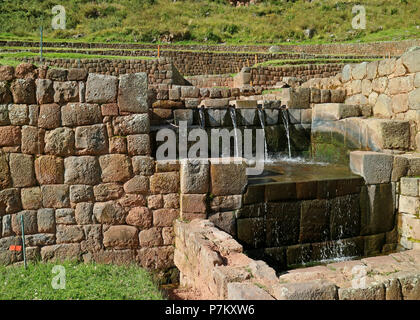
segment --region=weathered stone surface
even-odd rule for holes
[[[56,234],[56,242],[57,244],[66,243],[73,243],[82,241],[85,237],[83,228],[81,226],[75,225],[57,225],[56,228],[57,229]]]
[[[50,154],[61,156],[68,156],[74,154],[74,131],[68,128],[62,127],[63,128],[58,128],[47,132],[45,136],[45,153]]]
[[[148,207],[153,210],[154,209],[159,209],[163,208],[164,204],[163,199],[163,195],[159,194],[155,195],[151,195],[147,197],[147,199]]]
[[[67,79],[67,80],[72,81],[83,81],[87,79],[88,73],[86,69],[80,68],[71,68],[68,70]]]
[[[44,137],[45,131],[36,127],[30,126],[23,126],[21,131],[22,137],[22,142],[21,151],[22,153],[38,155],[36,154],[42,154],[44,149]]]
[[[301,209],[301,219],[299,241],[301,243],[307,243],[323,241],[328,240],[330,231],[329,228],[329,217],[330,213],[327,209],[327,204],[325,200],[311,200],[307,201],[303,201]]]
[[[25,236],[25,240],[26,246],[42,246],[46,246],[55,244],[55,234],[34,234],[36,235],[31,235]],[[27,247],[27,250],[30,249]],[[27,252],[27,256],[28,256],[28,252]]]
[[[116,183],[105,183],[94,186],[93,191],[96,201],[103,202],[103,201],[114,200],[119,198],[123,195],[124,191],[122,186]]]
[[[4,82],[0,82],[0,103],[8,104],[9,103],[13,102],[12,97],[12,95],[6,83]]]
[[[79,102],[79,86],[77,81],[71,81],[59,82],[55,81],[53,85],[54,87],[54,102],[56,103],[63,104],[69,102]]]
[[[110,155],[99,156],[99,161],[102,172],[101,178],[103,182],[124,182],[128,180],[131,176],[132,172],[131,163],[130,159],[126,155],[118,154],[108,154]]]
[[[73,203],[77,203],[84,202],[93,201],[94,199],[93,189],[92,186],[86,185],[71,185],[70,188],[70,201]]]
[[[118,200],[118,203],[127,211],[134,207],[139,206],[145,206],[146,204],[146,199],[144,195],[138,194],[125,194],[123,197]]]
[[[400,193],[401,195],[417,197],[419,194],[419,178],[411,177],[402,177],[400,181]]]
[[[97,221],[102,224],[120,224],[124,223],[125,219],[125,211],[121,205],[114,201],[109,201],[105,202],[97,202],[94,204],[93,213]]]
[[[356,117],[360,115],[360,110],[358,106],[353,105],[326,103],[328,104],[317,104],[313,110],[312,115],[313,121],[326,120],[339,120],[345,118],[352,117]]]
[[[138,233],[137,228],[130,226],[121,225],[117,226],[112,226],[104,233],[104,237],[103,242],[105,247],[112,247],[116,249],[121,249],[134,248],[138,246]]]
[[[148,114],[134,114],[132,115],[115,117],[113,121],[114,133],[116,135],[129,135],[136,134],[149,133],[150,127],[150,123]]]
[[[390,118],[392,115],[392,99],[388,96],[384,94],[380,94],[377,99],[376,103],[373,109],[374,116],[379,117]]]
[[[237,237],[240,242],[245,246],[249,248],[259,248],[263,246],[266,240],[265,222],[263,218],[247,218],[243,219],[237,219]]]
[[[419,110],[420,108],[420,88],[417,88],[408,94],[408,101],[409,107],[410,109]]]
[[[56,224],[72,225],[76,224],[74,209],[66,208],[62,208],[64,209],[57,209],[55,212],[55,218]]]
[[[81,248],[83,252],[96,253],[103,249],[103,243],[102,226],[98,224],[92,225],[84,225],[83,227],[85,235],[85,239],[81,243]]]
[[[102,116],[100,107],[96,104],[80,103],[69,103],[61,108],[61,115],[62,125],[72,127],[102,123]]]
[[[129,212],[126,218],[126,222],[127,224],[139,227],[142,229],[147,229],[151,227],[152,225],[153,215],[151,210],[150,210],[146,207],[133,207]]]
[[[229,211],[225,212],[221,212],[214,214],[213,214],[209,217],[209,221],[213,223],[216,226],[227,233],[233,236],[236,236],[236,221],[235,212],[233,211]]]
[[[274,298],[264,290],[254,284],[248,283],[231,282],[227,284],[227,300],[274,300]]]
[[[64,160],[64,164],[65,170],[64,180],[66,184],[75,184],[94,185],[100,182],[100,169],[98,161],[95,157],[91,156],[82,156],[78,157],[69,157]]]
[[[8,81],[13,80],[15,71],[13,67],[11,66],[2,65],[1,67],[0,65],[0,81]]]
[[[406,52],[401,58],[403,63],[407,69],[409,73],[413,73],[420,72],[420,52],[419,50],[415,50],[410,52]]]
[[[151,229],[144,230],[139,233],[139,239],[141,248],[142,247],[152,247],[159,246],[163,245],[163,240],[161,230],[160,228],[149,228]]]
[[[49,129],[54,129],[60,126],[61,118],[61,109],[59,105],[57,104],[41,104],[39,113],[38,122],[38,126],[42,128]]]
[[[113,136],[115,137],[110,137],[109,142],[109,153],[120,153],[124,154],[127,153],[127,146],[126,137],[125,137]]]
[[[28,106],[24,104],[12,104],[8,106],[8,114],[10,122],[13,125],[20,125],[20,126],[24,125],[29,124],[28,110]]]
[[[43,201],[43,206],[46,208],[65,208],[70,206],[69,195],[69,185],[55,184],[57,185],[45,185],[41,186],[42,197]]]
[[[29,187],[35,185],[34,165],[33,158],[31,155],[20,154],[16,153],[11,153],[9,156],[9,163],[10,171],[12,182],[14,187]]]
[[[118,105],[121,112],[144,113],[148,111],[147,94],[147,73],[136,73],[134,74],[129,74],[121,75],[120,77],[118,95]]]
[[[108,152],[108,138],[106,130],[104,124],[99,125],[85,126],[81,127],[77,127],[75,131],[75,146],[79,154],[83,154],[96,155],[103,154]]]
[[[351,80],[352,73],[352,69],[351,65],[348,64],[344,66],[342,70],[342,79],[343,83]]]
[[[5,153],[0,153],[0,188],[3,189],[7,188],[7,187],[11,186],[11,179],[8,161],[7,156]]]
[[[354,151],[350,153],[350,167],[353,172],[362,176],[365,180],[367,184],[373,184],[390,183],[393,161],[393,156],[388,154],[366,151]]]
[[[233,162],[228,164],[218,163],[211,162],[210,168],[211,184],[211,190],[212,194],[216,196],[223,195],[227,195],[242,194],[245,188],[247,183],[246,169],[244,163],[237,164]]]
[[[371,142],[368,143],[376,143],[378,148],[385,149],[405,149],[409,148],[410,136],[410,125],[408,121],[400,120],[374,119],[368,119],[364,121],[367,126]]]
[[[381,283],[371,283],[365,288],[339,288],[338,291],[339,299],[342,300],[385,300],[385,286]]]
[[[358,80],[364,79],[366,77],[367,71],[367,62],[363,62],[354,66],[352,69],[352,75],[353,79]]]
[[[206,213],[207,208],[206,203],[207,194],[181,194],[181,211],[185,213]]]
[[[24,226],[24,232],[28,235],[37,233],[38,229],[37,224],[37,212],[33,210],[26,210],[13,215],[11,220],[13,232],[17,235],[21,235],[22,234],[21,227],[21,216],[23,216]]]
[[[66,81],[67,79],[67,70],[65,69],[60,69],[52,68],[47,70],[47,79],[49,79],[57,81]]]
[[[10,213],[14,213],[20,210],[21,208],[21,202],[19,189],[15,188],[11,188],[0,191],[0,208],[2,208],[0,212],[0,214],[4,213],[8,214]]]
[[[62,184],[64,181],[64,164],[63,159],[58,157],[45,155],[46,156],[40,156],[35,159],[35,172],[37,181],[41,184]]]
[[[43,233],[55,233],[55,225],[56,227],[55,220],[55,213],[54,209],[46,209],[42,208],[37,211],[37,220],[38,232]]]
[[[170,208],[177,209],[180,207],[180,203],[179,194],[177,193],[174,193],[170,194],[164,194],[163,197],[164,208]]]
[[[40,187],[33,187],[31,188],[22,188],[21,190],[21,194],[22,208],[26,210],[32,210],[39,209],[42,205],[42,196]]]
[[[155,162],[153,157],[145,156],[135,156],[133,157],[132,158],[132,165],[134,174],[139,175],[144,175],[149,176],[153,174],[154,172],[154,166]]]
[[[155,194],[159,193],[164,194],[173,193],[177,193],[179,189],[179,173],[177,172],[169,172],[167,173],[155,173],[150,179],[150,188],[151,192]]]
[[[92,223],[93,207],[93,203],[87,202],[81,202],[76,204],[75,211],[75,219],[78,225],[87,225]]]
[[[36,102],[35,87],[35,80],[31,78],[27,78],[29,79],[17,79],[13,82],[11,86],[11,90],[13,97],[13,101],[17,104],[35,104]]]
[[[315,281],[301,282],[299,283],[281,284],[274,286],[274,297],[278,300],[338,300],[337,287],[333,283],[325,280],[313,280]]]
[[[179,214],[179,210],[175,209],[159,209],[153,211],[153,225],[156,227],[168,227],[172,226],[174,221],[178,218]]]
[[[136,175],[131,179],[124,184],[124,191],[127,193],[133,193],[144,194],[148,192],[149,188],[149,178],[146,176]]]
[[[73,243],[71,244],[60,244],[48,246],[41,247],[41,256],[43,261],[55,261],[76,260],[80,260],[81,256],[80,243]]]
[[[131,135],[127,136],[127,146],[128,154],[133,155],[150,155],[151,151],[150,142],[150,138],[148,134],[137,134],[135,135]]]
[[[46,79],[37,79],[35,80],[36,86],[36,99],[39,105],[40,104],[45,104],[52,103],[54,100],[54,91],[53,84],[52,80]]]
[[[86,101],[89,103],[109,103],[116,102],[118,86],[118,78],[114,76],[110,76],[98,74],[94,74],[90,73],[87,80],[86,85]]]
[[[21,131],[20,127],[16,126],[4,126],[0,127],[0,147],[9,146],[13,146],[20,145],[21,141]]]
[[[174,265],[173,261],[174,255],[174,246],[161,246],[163,247],[148,248],[144,248],[140,249],[138,255],[141,266],[148,269],[164,269],[172,267]]]
[[[195,160],[185,160],[181,161],[180,173],[181,181],[181,192],[185,194],[192,193],[204,193],[208,192],[209,184],[209,165],[208,161],[197,159]]]
[[[396,65],[396,61],[397,60],[394,58],[389,59],[379,60],[378,71],[378,75],[381,76],[387,76],[393,73],[395,69]]]

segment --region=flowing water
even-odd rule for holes
[[[230,106],[229,110],[232,122],[234,129],[235,148],[235,154],[234,152],[235,157],[238,157],[239,148],[238,143],[237,129],[237,124],[236,113],[235,108],[231,107]]]
[[[288,112],[286,109],[282,109],[281,112],[281,114],[282,118],[286,133],[288,145],[288,153],[290,159],[292,157],[291,150],[290,136],[289,123]]]
[[[263,109],[260,107],[258,107],[257,110],[261,126],[261,127],[264,131],[265,134],[265,117]],[[265,147],[264,152],[264,160],[266,161],[269,159],[267,141],[264,133],[264,143]]]
[[[200,127],[203,129],[205,129],[205,115],[204,108],[203,105],[200,109],[199,107],[199,113]]]

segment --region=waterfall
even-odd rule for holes
[[[289,122],[288,113],[287,109],[281,109],[281,114],[284,126],[286,131],[286,135],[288,144],[288,153],[290,159],[291,157],[291,148],[290,137]]]
[[[265,118],[263,108],[259,106],[258,108],[257,106],[257,110],[261,126],[261,127],[264,131],[264,145],[265,149],[264,154],[264,160],[268,160],[268,148],[267,141],[265,135]]]
[[[235,108],[231,107],[229,109],[230,114],[234,129],[235,148],[235,154],[234,152],[235,157],[239,157],[238,153],[239,151],[238,141],[237,130],[237,124]]]
[[[205,129],[205,116],[204,107],[203,105],[200,109],[199,107],[199,113],[200,127],[203,129]]]

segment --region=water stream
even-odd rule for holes
[[[269,156],[268,155],[268,150],[267,141],[265,135],[265,115],[263,109],[259,106],[257,109],[258,114],[261,126],[261,127],[264,131],[264,160],[268,160]]]
[[[235,157],[239,157],[238,153],[239,151],[238,141],[237,130],[237,124],[236,113],[235,108],[231,107],[230,106],[229,110],[232,122],[234,129],[235,148],[235,154],[234,152]]]
[[[281,114],[282,118],[286,133],[287,140],[288,146],[288,153],[290,159],[292,157],[291,150],[290,136],[289,123],[288,113],[287,109],[281,109]]]

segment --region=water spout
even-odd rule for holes
[[[288,146],[288,153],[290,159],[292,157],[291,150],[290,135],[289,124],[289,120],[288,113],[287,109],[283,108],[281,110],[281,114],[282,118],[286,133],[287,140]]]
[[[258,106],[257,109],[258,114],[261,126],[261,127],[264,131],[265,134],[265,115],[263,110],[261,106]],[[268,160],[268,147],[266,138],[264,133],[264,160]]]
[[[205,129],[205,117],[204,106],[201,106],[199,109],[199,115],[200,127],[203,129]]]
[[[239,148],[238,144],[237,127],[237,122],[235,108],[231,107],[229,107],[229,110],[232,122],[234,129],[235,148],[235,154],[234,152],[235,157],[239,157]]]

